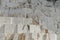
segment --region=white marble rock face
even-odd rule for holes
[[[52,1],[51,3],[49,0],[49,2],[46,0],[0,0],[0,40],[60,40],[60,0],[57,0],[55,4],[54,6]]]
[[[56,34],[50,30],[46,28],[43,27],[42,31],[40,27],[42,26],[38,25],[28,25],[30,26],[30,30],[29,31],[27,25],[24,26],[23,24],[18,24],[16,27],[16,24],[5,24],[3,27],[2,29],[1,27],[0,35],[0,39],[5,40],[12,40],[10,39],[15,40],[20,40],[18,38],[20,37],[21,40],[25,39],[23,40],[57,40],[57,34]],[[6,27],[4,27],[4,26],[5,26]],[[3,30],[4,29],[6,30]],[[1,31],[2,31],[2,32],[1,33]],[[20,35],[20,36],[19,37],[19,35]],[[26,36],[23,36],[24,35]],[[45,36],[44,37],[44,35],[45,35]],[[22,39],[21,38],[22,36]],[[24,39],[24,37],[25,37],[25,38]]]

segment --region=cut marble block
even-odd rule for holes
[[[5,24],[4,24],[0,26],[0,33],[4,33],[5,31]]]
[[[18,18],[14,17],[12,21],[14,21],[11,23],[17,24],[21,23],[22,25],[24,21],[24,18]]]
[[[31,24],[32,22],[32,18],[27,18],[19,17],[21,18],[17,17],[19,18],[13,18],[13,19],[12,23],[17,24]]]
[[[22,24],[18,24],[18,32],[16,33],[27,33],[28,29],[27,26]]]
[[[5,27],[6,26],[2,25],[0,27],[0,40],[5,40],[5,34],[4,36],[5,29],[4,31]]]
[[[43,27],[42,31],[43,29],[42,33],[40,28],[38,27],[40,26],[34,25],[30,25],[30,33],[32,33],[32,37],[34,40],[38,40],[36,39],[41,40],[57,40],[57,34],[54,33],[54,32]],[[45,32],[46,30],[46,34]],[[39,35],[39,39],[38,37]],[[48,30],[48,31],[47,32],[47,30]],[[46,36],[46,37],[45,38],[45,36]]]
[[[5,40],[5,36],[4,33],[0,33],[0,40]]]
[[[7,40],[10,39],[8,40],[12,39],[14,39],[9,37],[14,37],[16,29],[15,27],[17,26],[14,24],[5,24],[5,37]]]
[[[24,24],[32,24],[32,18],[25,18]]]
[[[5,24],[5,33],[14,33],[14,30],[16,26],[15,24]]]
[[[5,17],[0,17],[0,24],[10,24],[11,22],[11,18]]]
[[[40,27],[41,26],[35,25],[30,25],[30,33],[36,33],[41,32]]]
[[[60,40],[60,34],[57,34],[57,40]]]
[[[18,33],[18,40],[20,40],[21,39],[21,40],[30,40],[28,38],[29,37],[29,32],[28,31],[27,25],[23,25],[23,24],[18,24],[18,32],[17,33]],[[25,36],[23,36],[25,34]],[[22,37],[23,37],[23,38]],[[22,38],[22,39],[21,38]]]

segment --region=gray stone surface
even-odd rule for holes
[[[44,26],[44,28],[46,28],[52,31],[52,32],[54,32],[54,33],[60,33],[60,25],[56,25],[59,24],[60,21],[60,0],[56,1],[55,6],[53,4],[52,2],[48,2],[46,0],[31,0],[31,4],[30,4],[32,7],[29,8],[29,5],[27,0],[11,0],[12,2],[9,2],[9,0],[1,0],[1,4],[0,4],[0,15],[1,17],[0,17],[0,23],[1,25],[6,24],[6,26],[5,27],[7,27],[7,31],[9,31],[10,32],[10,30],[13,32],[12,30],[14,29],[15,26],[14,24],[16,24],[19,25],[19,24],[25,25],[25,24],[29,24],[30,25],[32,23],[33,18],[39,22],[39,24],[42,24]],[[59,37],[58,34],[57,34],[57,38],[59,40]],[[29,18],[26,18],[27,13]],[[14,26],[12,27],[10,26],[10,24],[13,24],[12,26]],[[23,3],[27,3],[24,6]],[[0,26],[0,32],[2,30]],[[37,15],[39,18],[36,19]],[[18,2],[21,4],[18,4]],[[9,28],[9,27],[11,27],[11,28]],[[34,29],[37,30],[37,29]],[[11,14],[9,15],[9,14]],[[12,17],[12,16],[14,16]],[[18,26],[20,28],[20,27]],[[11,30],[11,29],[13,29]],[[19,30],[18,31],[19,32]],[[7,6],[6,5],[7,5]],[[20,25],[21,26],[21,25]],[[8,27],[9,26],[9,27]],[[33,28],[32,28],[33,29]],[[10,30],[9,29],[10,29]],[[3,36],[3,35],[2,35]],[[2,40],[3,40],[3,39]]]

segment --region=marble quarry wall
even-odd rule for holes
[[[53,32],[52,31],[45,28],[43,28],[42,31],[40,27],[42,26],[39,25],[28,25],[30,26],[30,30],[29,31],[26,24],[25,28],[24,25],[20,24],[17,25],[17,26],[14,24],[4,24],[3,28],[5,25],[5,29],[4,27],[5,30],[1,30],[0,33],[3,35],[0,35],[0,40],[57,40],[57,35]],[[24,28],[23,29],[23,27],[24,27]],[[1,29],[2,29],[2,28],[1,27]]]
[[[60,40],[60,0],[56,0],[56,2],[55,2],[52,0],[53,1],[49,0],[51,1],[45,0],[0,0],[0,40]]]
[[[20,17],[16,19],[16,17],[14,17],[12,18],[12,17],[2,17],[0,19],[1,22],[0,22],[0,40],[57,40],[57,34],[53,30],[48,29],[46,26],[43,25],[42,23],[37,24],[35,23],[35,20],[33,24],[33,20],[31,18],[21,18]],[[4,19],[4,18],[6,18]],[[17,21],[17,20],[19,20]],[[3,19],[3,20],[2,19]],[[5,20],[6,19],[6,20]]]

